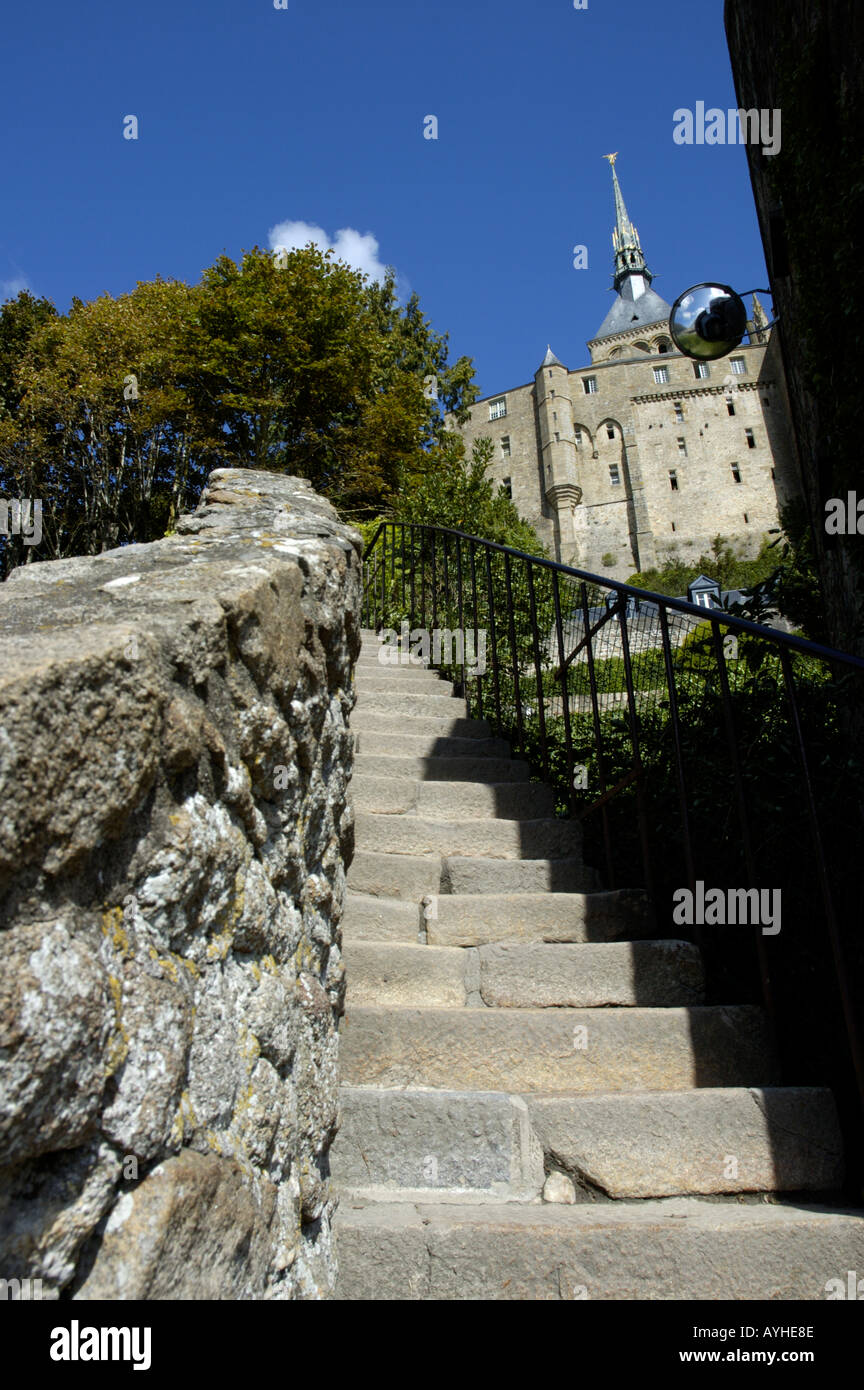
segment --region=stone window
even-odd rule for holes
[[[685,439],[680,436],[677,440],[679,454],[686,457],[687,455],[687,448]]]
[[[670,470],[669,473],[670,486],[672,491],[678,491],[679,488],[676,470]]]
[[[741,484],[741,475],[738,463],[732,463],[731,467],[734,482],[737,484]]]
[[[615,431],[614,426],[607,425],[607,436],[610,440],[614,440],[615,436]]]
[[[556,431],[555,434],[555,440],[556,442],[560,442],[560,432]]]
[[[702,362],[693,362],[694,376],[698,379],[708,379],[710,376],[710,368],[708,363]]]
[[[585,394],[595,394],[597,390],[597,383],[595,377],[587,377],[582,379],[583,383],[583,389]]]
[[[609,466],[610,482],[613,486],[620,485],[621,480],[619,468],[617,464],[612,464]]]
[[[507,413],[507,407],[506,396],[495,399],[489,402],[489,417],[490,421],[496,420],[505,417]]]
[[[729,416],[734,416],[736,412],[735,403],[731,398],[726,398],[726,402],[727,410]]]
[[[675,402],[674,409],[675,407],[675,417],[677,423],[682,423],[684,419],[684,415],[681,402]]]
[[[744,357],[737,357],[730,360],[732,374],[738,376],[742,376],[747,374],[746,363]]]
[[[749,524],[749,517],[747,513],[743,513],[743,517],[745,524]]]
[[[502,457],[507,458],[511,456],[511,444],[509,435],[501,438],[501,449]]]
[[[667,367],[661,366],[653,369],[654,380],[656,384],[667,384],[669,381],[669,371]]]
[[[752,449],[756,449],[756,444],[754,432],[752,429],[746,429],[745,432],[748,448]]]
[[[575,435],[575,441],[577,446],[581,446],[582,442],[582,433],[581,429],[576,429],[574,433]]]
[[[508,498],[512,499],[512,481],[510,477],[504,477],[502,484],[502,489]]]

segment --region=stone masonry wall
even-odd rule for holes
[[[327,1152],[337,1124],[337,1023],[344,995],[339,923],[353,836],[345,791],[351,768],[352,665],[359,649],[360,540],[303,481],[265,473],[221,470],[212,474],[200,506],[164,541],[17,569],[0,592],[0,1279],[41,1279],[43,1298],[325,1298],[333,1287]]]

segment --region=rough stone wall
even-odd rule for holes
[[[360,540],[302,480],[255,472],[213,472],[199,508],[162,542],[17,569],[0,589],[0,1278],[41,1279],[44,1298],[316,1298],[328,1295],[333,1283],[327,1155],[337,1122],[337,1025],[344,994],[339,925],[353,830],[345,794],[351,767],[352,664],[359,649]]]
[[[861,251],[861,228],[864,217],[864,180],[861,175],[864,120],[864,6],[853,0],[725,0],[725,25],[738,102],[741,107],[782,111],[782,149],[775,157],[763,157],[759,144],[745,147],[773,294],[794,427],[800,455],[804,497],[812,530],[825,607],[826,640],[840,648],[864,656],[864,543],[854,527],[845,535],[826,534],[826,502],[853,492],[861,499],[861,402],[864,395],[864,262]]]

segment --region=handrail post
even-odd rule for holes
[[[507,605],[514,687],[514,701],[517,726],[517,734],[519,750],[525,752],[525,739],[520,686],[519,665],[512,588],[511,561],[510,554],[505,552],[504,558]]]
[[[532,566],[530,561],[527,566],[527,580],[531,625],[531,630],[537,693],[540,738],[544,771],[548,779],[550,775],[550,765],[545,714],[545,699],[542,678],[542,669],[537,618],[535,591]]]
[[[636,773],[636,795],[640,842],[646,888],[653,900],[655,899],[654,878],[649,841],[645,795],[645,774],[641,756],[641,743],[639,731],[626,612],[627,596],[619,594],[618,603],[618,614],[622,643],[622,650],[633,754],[633,766]]]
[[[604,799],[607,788],[603,747],[602,725],[600,719],[599,702],[591,632],[591,624],[586,583],[581,581],[581,602],[585,635],[586,662],[588,670],[600,795]],[[615,870],[607,801],[603,799],[600,807],[607,875],[607,886],[610,890],[615,888]]]
[[[416,622],[415,593],[416,547],[415,530],[415,525],[411,523],[410,530],[411,562],[410,575],[411,626],[413,628]]]
[[[483,678],[479,670],[479,656],[478,601],[476,571],[476,559],[475,550],[476,542],[472,539],[469,543],[470,568],[474,641],[473,646],[473,656],[475,664],[475,671],[474,678],[476,682],[478,716],[481,720],[484,716],[483,685]]]
[[[494,603],[494,593],[491,560],[491,552],[488,546],[484,546],[490,633],[489,631],[492,663],[492,672],[496,714],[496,732],[500,737],[503,727],[502,722],[500,684],[499,676],[496,623]]]
[[[689,891],[695,895],[696,878],[687,790],[681,736],[679,709],[666,606],[660,605],[659,614],[667,690],[669,698],[676,779],[680,807],[684,850],[685,870]],[[696,924],[694,933],[697,945],[701,945],[703,935],[700,924]]]
[[[757,876],[743,776],[732,708],[732,702],[724,649],[720,633],[720,619],[710,619],[712,630],[712,638],[719,677],[724,719],[733,773],[733,779],[749,889],[758,888]],[[762,985],[764,1004],[772,1026],[776,1030],[775,1006],[769,962],[761,929],[757,925],[755,934],[756,952]]]
[[[467,670],[465,656],[465,634],[462,565],[461,538],[457,536],[456,545],[457,610],[459,639],[461,643],[462,653],[462,692],[467,701],[468,696],[467,683]]]
[[[565,662],[563,628],[559,589],[559,577],[557,571],[552,571],[555,621],[562,687],[562,710],[564,725],[568,778],[568,802],[572,816],[575,802],[573,745],[569,705],[569,674]]]
[[[385,521],[382,537],[382,555],[381,578],[381,609],[380,620],[382,626],[384,621],[384,616],[386,612],[386,579],[387,557],[387,524]],[[376,615],[376,630],[378,626],[377,615]]]

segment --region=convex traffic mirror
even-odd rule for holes
[[[705,283],[691,287],[675,300],[669,322],[670,335],[681,352],[691,358],[704,361],[720,358],[738,346],[747,332],[747,311],[742,298],[729,286]]]

